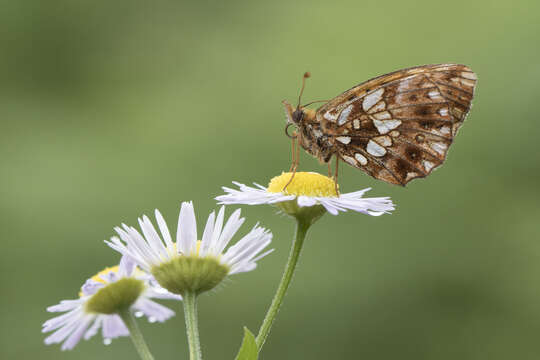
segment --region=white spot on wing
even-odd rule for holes
[[[449,79],[453,82],[460,83],[463,85],[467,86],[474,87],[475,83],[473,80],[471,80],[459,77],[456,77]]]
[[[462,84],[467,86],[474,87],[475,83],[473,80],[462,79],[461,82]]]
[[[428,93],[428,97],[433,100],[443,99],[439,91],[435,90],[433,90]]]
[[[313,134],[314,134],[316,138],[320,138],[323,134],[321,133],[323,132],[318,129],[313,129]]]
[[[342,155],[343,160],[350,164],[350,165],[355,166],[356,166],[356,161],[351,157],[346,155]]]
[[[366,165],[368,161],[362,154],[358,153],[357,154],[356,152],[355,157],[361,165],[365,166]]]
[[[370,114],[378,112],[383,111],[386,109],[386,104],[385,102],[381,100],[367,112]]]
[[[391,114],[387,111],[383,111],[385,112],[378,113],[371,115],[374,118],[378,120],[387,120],[392,118]]]
[[[335,138],[342,143],[345,144],[345,145],[350,143],[351,139],[350,137],[346,136],[342,136]]]
[[[381,100],[384,90],[385,89],[381,88],[365,96],[363,101],[362,106],[365,112],[366,112],[374,105]]]
[[[328,111],[322,116],[327,120],[333,122],[335,122],[337,118],[337,115],[332,114]]]
[[[442,109],[438,109],[440,110],[438,111],[441,116],[445,116],[448,115],[448,108],[440,108]]]
[[[339,116],[338,120],[337,121],[338,125],[342,125],[348,121],[348,117],[351,111],[352,111],[353,105],[350,105],[344,109]]]
[[[373,122],[380,134],[385,134],[396,128],[401,125],[402,122],[399,120],[379,120],[373,119]]]
[[[418,174],[415,172],[409,172],[408,174],[407,172],[406,181],[407,181],[413,178],[417,177]]]
[[[359,129],[360,127],[360,123],[359,119],[355,119],[353,122],[353,125],[355,129]]]
[[[386,149],[375,142],[371,140],[370,139],[367,145],[367,152],[372,155],[377,157],[381,157],[385,155],[386,153]]]
[[[475,73],[471,72],[462,72],[461,75],[464,78],[472,80],[477,80],[477,77]]]
[[[423,160],[422,163],[424,167],[428,172],[434,167],[434,163],[433,163],[429,161]]]
[[[444,126],[440,129],[440,133],[445,135],[450,134],[451,130],[449,126]]]
[[[390,132],[390,136],[394,137],[398,137],[400,134],[400,132],[395,130]]]
[[[444,155],[445,152],[448,146],[445,143],[441,142],[434,142],[430,145],[432,149],[439,153],[439,154]]]

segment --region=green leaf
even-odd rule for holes
[[[258,360],[258,350],[254,336],[247,327],[244,327],[244,336],[241,347],[235,360]]]

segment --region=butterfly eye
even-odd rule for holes
[[[292,118],[293,122],[297,124],[301,122],[304,116],[304,112],[302,110],[298,109],[294,111],[293,114]]]

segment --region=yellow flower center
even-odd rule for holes
[[[294,173],[289,172],[285,172],[278,176],[274,177],[270,182],[266,191],[273,193],[278,193],[282,192],[287,195],[326,197],[337,197],[335,181],[331,178],[317,173],[309,172],[296,172],[290,183],[289,182]]]

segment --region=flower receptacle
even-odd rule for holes
[[[89,313],[108,314],[118,313],[128,308],[135,303],[144,290],[145,286],[143,281],[138,279],[126,277],[105,286],[98,290],[87,302],[85,306],[85,311]]]
[[[169,261],[153,267],[151,272],[154,277],[162,287],[175,294],[183,295],[188,292],[198,294],[212,289],[218,285],[229,273],[229,267],[219,262],[218,258],[210,257],[188,256],[178,256]]]

